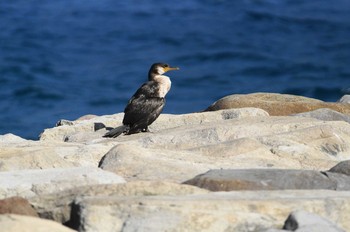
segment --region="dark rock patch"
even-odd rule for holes
[[[350,190],[350,177],[341,174],[324,172],[324,173],[311,170],[295,170],[273,169],[222,169],[220,170],[211,170],[206,173],[197,176],[183,183],[192,185],[214,191],[224,191],[247,190],[274,190],[297,189],[320,189],[343,190]]]

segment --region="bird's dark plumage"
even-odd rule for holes
[[[131,134],[148,131],[148,126],[152,124],[158,117],[161,113],[164,107],[165,103],[165,96],[170,89],[171,83],[169,77],[161,75],[170,70],[176,70],[179,68],[172,68],[168,65],[163,63],[156,63],[151,66],[148,76],[149,81],[143,84],[136,92],[129,101],[124,111],[125,115],[123,121],[123,126],[115,128],[110,131],[103,136],[106,137],[116,137],[123,133],[127,134]]]

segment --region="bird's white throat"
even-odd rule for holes
[[[169,91],[171,87],[171,82],[170,78],[164,75],[158,75],[154,77],[154,81],[158,82],[159,84],[159,97],[164,98]]]

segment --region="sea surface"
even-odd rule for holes
[[[145,1],[135,0],[122,1],[110,0],[59,0],[55,1],[33,0],[0,1],[0,134],[12,133],[28,139],[37,139],[43,129],[54,126],[59,119],[73,120],[87,114],[105,115],[122,112],[129,98],[146,79],[150,65],[155,62],[166,62],[181,69],[167,74],[172,78],[172,88],[167,97],[167,104],[163,112],[177,114],[201,111],[220,98],[227,95],[260,92],[271,92],[302,95],[328,101],[337,101],[342,95],[350,93],[350,0],[344,0],[210,0],[164,1],[152,0]]]

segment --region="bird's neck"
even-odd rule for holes
[[[164,98],[169,91],[171,87],[171,81],[169,77],[164,75],[156,75],[153,77],[153,81],[157,82],[159,85],[159,97]]]

